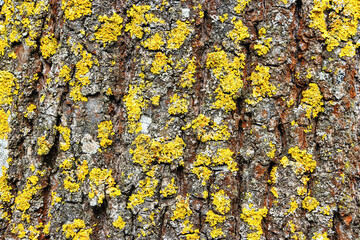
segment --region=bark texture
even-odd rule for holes
[[[1,9],[0,22],[0,160],[3,171],[0,180],[0,234],[3,239],[214,239],[360,239],[359,86],[360,2],[356,0],[157,0],[151,1],[119,0],[44,0],[30,1],[0,0]]]

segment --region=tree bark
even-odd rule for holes
[[[25,1],[1,0],[0,37],[0,161],[3,171],[0,180],[0,234],[3,239],[314,239],[360,239],[359,89],[360,1],[264,0],[181,0],[144,1],[124,0],[52,0]]]

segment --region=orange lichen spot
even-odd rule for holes
[[[241,41],[249,37],[250,37],[247,27],[243,25],[243,23],[240,19],[236,21],[236,17],[234,17],[231,22],[234,24],[234,28],[226,35],[229,37],[237,44]]]
[[[162,36],[158,33],[155,33],[153,36],[142,42],[142,45],[150,50],[158,50],[166,43],[162,40]]]
[[[317,117],[320,112],[324,112],[324,106],[323,108],[324,103],[321,101],[323,97],[317,84],[315,83],[310,83],[309,86],[310,88],[302,93],[303,97],[302,101],[302,105],[306,110],[306,117],[310,119],[312,116],[313,118]]]
[[[171,31],[168,36],[167,44],[167,48],[170,49],[179,49],[190,33],[190,30],[189,25],[187,22],[183,22],[179,20],[177,20],[176,25],[177,23],[177,27],[171,30]]]
[[[240,218],[244,220],[250,227],[251,230],[256,230],[256,232],[247,234],[247,239],[252,240],[260,240],[261,236],[263,233],[263,231],[261,227],[261,222],[264,217],[266,217],[268,210],[266,207],[262,208],[263,209],[255,210],[255,209],[251,203],[248,208],[243,208],[242,211]]]
[[[124,100],[128,116],[128,123],[129,133],[137,133],[141,131],[142,127],[141,128],[141,123],[138,122],[142,113],[142,108],[146,107],[146,103],[142,95],[142,90],[144,86],[142,85],[137,86],[133,85],[129,85],[128,95],[124,95]]]
[[[95,32],[95,37],[98,41],[102,41],[105,47],[106,43],[108,43],[112,42],[117,41],[117,37],[121,35],[122,26],[123,18],[121,18],[118,14],[114,13],[113,12],[113,16],[109,18],[110,17],[104,16],[99,16],[99,21],[103,23],[101,27]]]
[[[182,75],[179,83],[182,88],[191,88],[195,82],[194,75],[196,71],[195,58],[194,56],[188,63],[187,67],[183,74]]]
[[[188,111],[188,107],[189,103],[187,99],[185,98],[180,98],[176,93],[170,98],[170,102],[171,104],[168,110],[168,113],[172,115],[187,113]],[[187,95],[183,95],[186,97],[187,97]]]
[[[74,240],[90,240],[90,234],[92,233],[92,229],[91,228],[85,229],[86,226],[84,221],[80,219],[76,219],[72,222],[67,224],[65,224],[62,226],[62,230],[67,238],[71,238]]]
[[[64,126],[58,125],[60,126],[55,126],[55,129],[60,132],[60,133],[62,137],[65,142],[60,142],[60,149],[63,151],[67,151],[70,147],[70,136],[71,130],[68,128]]]
[[[7,139],[8,137],[8,133],[12,132],[9,126],[8,120],[10,113],[10,111],[6,112],[1,108],[0,109],[0,139]]]
[[[46,155],[48,154],[50,150],[53,145],[54,144],[50,144],[46,139],[46,136],[41,136],[43,137],[38,137],[37,146],[38,144],[38,155]]]
[[[79,18],[83,16],[90,15],[92,12],[91,8],[92,8],[91,0],[62,0],[62,7],[61,7],[64,12],[65,16],[66,19],[70,20],[74,20]]]
[[[144,14],[150,10],[152,6],[147,5],[143,5],[139,6],[133,5],[130,10],[127,11],[127,15],[131,18],[131,22],[127,24],[126,23],[125,30],[126,32],[130,32],[131,36],[135,36],[140,39],[143,37],[144,32],[142,26],[142,25],[147,23],[147,21],[145,18]]]
[[[257,65],[254,72],[252,72],[250,77],[249,80],[251,80],[251,85],[254,86],[252,94],[253,99],[245,99],[248,104],[254,105],[261,101],[265,96],[272,97],[276,92],[277,88],[269,82],[270,78],[271,77],[269,72],[270,68],[265,66]]]
[[[124,228],[126,223],[125,223],[120,215],[119,215],[117,219],[112,223],[114,227],[119,228],[117,229],[122,229]]]
[[[307,153],[306,150],[300,150],[297,146],[289,149],[288,153],[296,160],[296,166],[295,164],[296,169],[295,171],[296,173],[313,172],[313,171],[316,167],[316,161],[314,160],[312,155]]]
[[[101,139],[100,144],[103,148],[107,148],[106,147],[111,145],[113,141],[108,138],[116,133],[113,132],[113,125],[111,120],[109,121],[105,121],[101,122],[98,126],[98,137],[96,137]]]
[[[302,202],[302,206],[305,210],[306,209],[310,212],[315,209],[316,209],[319,204],[320,203],[316,200],[317,199],[309,196],[307,196]]]
[[[237,4],[234,9],[235,12],[239,14],[243,12],[244,8],[252,1],[250,0],[237,0]]]
[[[42,38],[40,42],[41,42],[40,51],[41,49],[42,56],[46,59],[50,57],[55,54],[59,46],[60,46],[57,41],[56,38],[53,37],[53,33],[52,35],[49,35]]]
[[[166,186],[165,187],[163,190],[160,190],[160,194],[162,194],[165,198],[169,196],[173,195],[177,193],[177,191],[175,191],[179,188],[175,185],[175,180],[176,179],[172,178],[170,183]]]
[[[213,203],[215,206],[216,211],[220,212],[222,214],[226,214],[230,209],[230,205],[231,201],[229,197],[225,194],[224,190],[221,190],[212,195],[213,197]]]
[[[176,208],[173,212],[173,216],[171,218],[172,222],[178,219],[184,220],[186,216],[190,216],[192,215],[192,211],[190,208],[189,203],[189,199],[187,196],[185,199],[181,196],[180,195],[176,197],[177,202],[176,204]]]
[[[155,58],[152,63],[152,66],[150,70],[153,74],[160,74],[161,70],[162,71],[166,72],[169,68],[172,68],[167,64],[171,62],[170,61],[167,56],[163,53],[162,52],[158,52],[155,56]]]

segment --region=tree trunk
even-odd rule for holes
[[[124,0],[42,0],[33,1],[4,0],[1,4],[0,35],[0,163],[3,168],[0,184],[0,233],[3,239],[277,239],[360,239],[359,87],[360,4],[358,0],[331,1],[325,0],[169,0],[144,1]]]

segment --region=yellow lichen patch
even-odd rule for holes
[[[260,240],[260,238],[263,233],[263,231],[261,227],[261,222],[264,217],[266,217],[268,211],[269,210],[265,207],[261,209],[257,210],[254,209],[251,203],[248,210],[248,208],[244,208],[242,209],[242,213],[240,217],[242,219],[248,224],[250,225],[250,229],[252,230],[256,230],[256,232],[254,233],[250,233],[247,235],[247,239],[252,240]]]
[[[173,212],[173,216],[171,218],[172,222],[178,219],[184,220],[186,216],[191,216],[192,214],[192,210],[190,209],[189,202],[189,198],[186,197],[185,200],[183,197],[179,196],[177,196],[176,201],[177,199],[176,208]]]
[[[206,64],[207,68],[212,69],[214,76],[221,82],[215,91],[217,93],[216,102],[212,105],[216,109],[222,108],[227,111],[236,110],[236,105],[233,100],[236,96],[237,93],[243,86],[242,76],[243,74],[241,70],[244,66],[245,55],[241,53],[239,57],[234,57],[233,61],[230,61],[226,53],[218,48],[214,48],[217,50],[215,52],[209,53]]]
[[[327,236],[327,232],[321,233],[316,232],[312,238],[314,240],[329,240],[329,238]]]
[[[79,190],[80,186],[81,185],[75,182],[73,181],[75,181],[72,177],[68,176],[67,177],[64,181],[63,185],[65,189],[73,193],[73,192],[77,192]]]
[[[7,39],[6,37],[2,38],[4,39],[0,38],[0,55],[4,55],[5,49],[7,47],[9,47],[7,40]]]
[[[88,168],[88,164],[87,160],[83,160],[82,164],[77,167],[76,176],[77,174],[78,181],[79,179],[82,183],[84,181],[86,176],[89,172]]]
[[[109,18],[110,17],[104,16],[99,16],[99,21],[103,23],[101,27],[95,32],[95,37],[98,41],[102,41],[105,47],[106,43],[117,41],[117,37],[121,35],[122,25],[123,20],[120,16],[113,12],[113,16]]]
[[[290,213],[294,213],[295,211],[298,207],[298,205],[296,201],[292,198],[292,201],[290,203],[290,209],[284,214],[286,215]]]
[[[42,56],[46,59],[50,57],[55,54],[59,46],[57,40],[52,36],[54,35],[49,35],[51,36],[46,36],[42,38],[40,42],[41,42],[40,51],[41,49]]]
[[[243,12],[244,8],[252,1],[250,0],[237,0],[237,4],[234,9],[235,12],[239,14]]]
[[[71,130],[69,128],[59,125],[61,126],[55,126],[55,129],[59,131],[62,136],[62,137],[65,142],[60,142],[60,149],[63,151],[67,151],[70,147],[70,136]]]
[[[141,123],[138,122],[140,118],[142,112],[142,108],[146,107],[146,103],[142,95],[142,90],[144,86],[142,85],[138,86],[130,85],[129,88],[128,93],[129,94],[124,96],[124,100],[128,116],[128,123],[129,133],[137,133],[141,131]]]
[[[349,57],[354,57],[356,53],[356,45],[355,45],[350,41],[348,41],[346,46],[342,48],[340,53],[339,56],[342,57],[346,56]]]
[[[32,104],[31,104],[27,107],[27,111],[25,115],[26,119],[28,117],[28,113],[34,112],[35,108],[36,110],[36,105]]]
[[[226,218],[225,216],[222,216],[215,213],[211,210],[210,210],[206,213],[206,217],[205,222],[207,222],[211,225],[209,226],[215,226],[216,224],[224,222]]]
[[[335,47],[339,46],[341,41],[347,42],[350,39],[357,33],[357,27],[360,16],[359,12],[360,4],[358,1],[350,0],[342,1],[331,1],[327,0],[323,1],[317,0],[314,2],[314,6],[310,14],[311,22],[309,26],[316,29],[320,30],[322,37],[325,38],[325,42],[327,45],[327,50],[332,51]],[[344,52],[340,54],[344,56]],[[329,14],[326,17],[325,13]]]
[[[310,83],[309,86],[310,88],[302,93],[303,97],[302,101],[302,105],[306,110],[306,117],[310,119],[312,116],[313,118],[317,117],[320,112],[324,112],[323,102],[321,101],[323,97],[317,84],[315,83]]]
[[[159,33],[155,33],[154,35],[145,41],[142,42],[142,45],[150,50],[159,50],[165,43],[162,39],[161,35]]]
[[[9,110],[8,112],[5,112],[1,107],[0,109],[0,139],[7,139],[8,137],[8,132],[9,134],[11,130],[9,126],[8,119],[10,114]]]
[[[109,121],[105,121],[101,122],[98,126],[98,137],[96,137],[101,139],[100,144],[103,148],[107,148],[106,147],[111,145],[113,141],[108,138],[116,133],[113,132],[113,125],[111,120]]]
[[[225,236],[225,235],[221,228],[217,228],[215,225],[210,233],[211,237],[215,239],[216,238],[223,236]]]
[[[155,56],[155,58],[153,62],[152,61],[152,66],[150,70],[153,74],[160,74],[161,70],[162,71],[166,72],[170,67],[168,64],[170,61],[167,56],[163,53],[162,52],[158,52]]]
[[[246,100],[247,103],[254,105],[261,101],[265,96],[272,97],[276,92],[277,88],[269,82],[270,76],[270,68],[265,66],[257,65],[254,72],[252,72],[250,77],[249,80],[251,80],[251,85],[254,86],[252,94],[253,100],[247,99]]]
[[[319,203],[316,198],[315,198],[308,196],[302,201],[302,206],[305,210],[306,209],[310,212],[316,208],[319,204]]]
[[[71,80],[71,74],[70,76],[71,70],[67,65],[65,65],[60,69],[59,76],[59,77],[63,79],[66,83],[67,82]]]
[[[177,23],[177,27],[171,30],[171,31],[168,36],[167,44],[167,48],[170,49],[179,49],[190,33],[189,25],[188,23],[177,20],[176,25]]]
[[[39,137],[37,142],[38,148],[38,155],[47,155],[49,152],[52,146],[52,144],[51,144],[46,140],[46,136],[41,136],[43,137]]]
[[[259,31],[259,35],[260,37],[259,42],[254,45],[254,49],[257,50],[257,54],[260,56],[261,56],[269,52],[271,46],[270,44],[272,40],[272,38],[265,38],[266,30],[265,28],[261,28]]]
[[[15,234],[17,234],[18,238],[22,239],[23,238],[26,236],[26,232],[24,227],[22,223],[20,223],[16,225],[16,228],[14,224],[13,227],[14,227],[11,232]]]
[[[153,105],[158,106],[159,105],[160,95],[155,95],[157,96],[154,96],[150,99]]]
[[[189,128],[192,128],[195,133],[197,133],[197,137],[199,141],[205,142],[213,140],[214,141],[225,141],[230,137],[230,133],[227,131],[228,127],[226,124],[220,126],[216,123],[212,121],[207,117],[202,114],[201,113],[198,117],[181,129],[185,130]]]
[[[12,73],[5,71],[0,71],[0,106],[3,105],[9,105],[11,104],[13,100],[12,97],[13,95],[18,93],[18,90],[12,88],[16,87],[16,80],[13,75]]]
[[[125,223],[120,215],[119,215],[117,219],[112,223],[114,227],[121,229],[122,229],[124,228],[126,223]]]
[[[268,156],[273,159],[275,156],[276,149],[275,144],[271,143],[273,142],[271,141],[270,140],[269,145],[272,150],[271,151],[267,153],[267,157]]]
[[[312,172],[316,167],[316,161],[312,158],[313,156],[312,155],[307,153],[306,150],[300,150],[297,146],[289,149],[288,153],[295,159],[297,163],[295,172],[297,173]]]
[[[139,186],[140,188],[137,192],[137,193],[132,194],[129,198],[129,202],[127,203],[127,207],[128,209],[132,209],[133,207],[141,204],[144,203],[144,202],[147,197],[151,197],[155,194],[155,190],[158,184],[158,180],[154,178],[146,177],[146,179],[139,182]]]
[[[276,199],[277,197],[278,199],[279,195],[276,188],[274,186],[273,188],[272,186],[271,191]]]
[[[232,157],[234,153],[233,151],[232,151],[228,148],[225,149],[218,149],[217,152],[216,156],[212,158],[214,166],[215,165],[220,165],[225,164],[227,165],[229,170],[232,172],[238,171],[237,163],[236,163]]]
[[[288,166],[289,164],[289,158],[288,160],[287,156],[283,156],[280,160],[280,162],[284,168]]]
[[[92,8],[91,0],[62,0],[62,7],[61,7],[64,12],[65,16],[68,20],[74,20],[86,15],[90,15],[92,12],[91,8]]]
[[[221,190],[214,194],[212,194],[213,198],[213,204],[215,205],[215,209],[222,214],[226,214],[230,209],[230,205],[231,201],[227,195],[225,194],[224,190]]]
[[[193,226],[188,219],[186,219],[183,224],[184,225],[183,232],[182,230],[181,234],[186,234],[186,240],[200,240],[199,231],[199,229],[197,229],[193,230]]]
[[[18,194],[15,199],[15,208],[23,212],[24,215],[26,211],[26,210],[30,208],[30,201],[35,194],[41,189],[41,186],[37,185],[39,178],[35,175],[32,176],[27,178],[27,180],[25,188],[20,192]]]
[[[71,238],[74,240],[90,240],[90,234],[92,233],[92,229],[91,228],[85,229],[86,226],[84,221],[80,219],[76,219],[72,222],[67,224],[65,224],[62,226],[62,230],[67,238]]]
[[[277,168],[279,167],[273,167],[270,173],[270,177],[268,181],[269,184],[275,184],[277,180],[277,175],[276,177]]]
[[[195,82],[194,75],[196,71],[195,58],[194,56],[188,63],[187,67],[186,69],[182,75],[179,83],[182,88],[191,88]]]
[[[54,203],[58,203],[61,202],[62,198],[57,196],[57,193],[53,191],[51,193],[52,200],[51,203],[52,206],[56,204]]]
[[[243,23],[240,19],[236,21],[236,17],[233,17],[232,21],[230,21],[234,24],[234,28],[226,35],[229,37],[237,44],[241,41],[249,37],[250,37],[247,27],[243,25]]]
[[[126,32],[130,32],[131,36],[135,36],[140,39],[143,37],[143,33],[144,33],[143,29],[141,25],[147,23],[147,20],[145,19],[144,14],[150,10],[152,6],[146,5],[139,6],[133,5],[129,11],[127,11],[127,15],[131,18],[131,22],[127,24],[126,23],[125,30]]]
[[[136,146],[136,148],[129,151],[133,156],[133,162],[141,165],[144,171],[147,171],[150,165],[156,160],[160,163],[170,163],[174,160],[179,158],[183,155],[183,151],[186,146],[182,138],[178,137],[167,143],[162,143],[152,139],[149,135],[141,134],[136,137],[136,138],[132,144]]]
[[[172,178],[170,183],[166,186],[165,186],[164,190],[160,190],[160,194],[161,194],[165,197],[166,197],[176,194],[177,192],[178,187],[175,186],[175,180],[176,179]]]
[[[307,189],[304,187],[298,187],[297,190],[297,194],[300,196],[302,196],[306,194],[307,193]]]
[[[8,202],[13,198],[13,194],[12,196],[11,191],[12,189],[10,185],[9,187],[8,178],[7,169],[4,165],[2,168],[2,175],[0,178],[0,199],[1,203]],[[1,209],[1,204],[0,207]]]
[[[200,179],[198,180],[202,180],[202,185],[205,186],[207,181],[209,180],[212,173],[212,171],[208,168],[204,166],[198,166],[200,167],[195,167],[192,169],[192,173],[193,173]]]
[[[180,98],[176,93],[170,98],[170,102],[171,104],[168,110],[169,114],[174,115],[178,114],[182,114],[188,112],[188,107],[189,103],[187,99],[185,98]],[[187,95],[184,96],[187,97]]]
[[[115,182],[114,178],[112,176],[112,170],[96,168],[95,168],[91,170],[89,175],[90,185],[91,190],[88,195],[90,199],[94,198],[96,195],[98,199],[98,203],[102,204],[105,197],[104,193],[100,190],[102,189],[106,189],[111,197],[115,197],[121,195],[120,189],[116,187],[114,187],[116,183]]]

